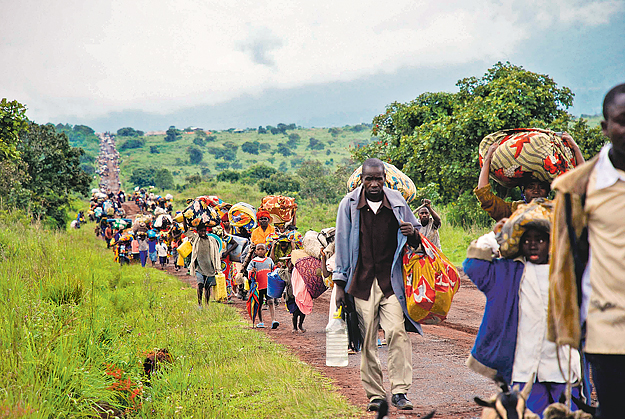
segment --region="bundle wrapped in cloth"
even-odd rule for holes
[[[264,210],[269,212],[274,219],[274,222],[288,222],[293,220],[297,209],[297,205],[294,198],[278,195],[279,196],[270,195],[263,198],[259,207],[259,211]]]
[[[574,168],[577,164],[573,151],[569,146],[559,135],[552,131],[533,128],[518,128],[495,132],[483,138],[479,146],[479,162],[481,167],[489,147],[495,142],[500,141],[499,145],[493,154],[490,169],[490,178],[504,186],[510,188],[523,185],[530,178],[549,183],[558,176]]]
[[[184,218],[189,226],[196,227],[201,223],[209,227],[219,225],[221,221],[216,211],[208,202],[212,202],[206,197],[202,196],[193,200],[182,212]]]
[[[450,309],[453,298],[460,285],[460,280],[457,270],[444,254],[425,237],[421,236],[423,253],[417,251],[409,246],[405,247],[403,257],[403,275],[406,297],[407,309],[411,319],[422,324],[438,324],[445,319]]]
[[[501,255],[506,258],[514,258],[518,256],[520,252],[520,242],[523,235],[528,229],[533,228],[549,233],[551,228],[551,223],[553,208],[553,202],[540,198],[536,198],[529,204],[520,205],[517,209],[509,218],[496,236],[497,241]]]
[[[408,204],[416,197],[416,187],[413,181],[406,175],[390,163],[384,162],[386,176],[385,187],[399,191],[402,195]],[[348,189],[351,191],[361,185],[362,166],[361,164],[351,175],[347,182]]]
[[[238,228],[245,228],[249,231],[257,226],[256,211],[252,205],[243,202],[239,202],[231,207],[228,211],[228,217],[231,225]]]

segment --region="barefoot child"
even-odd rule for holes
[[[274,268],[274,264],[271,258],[267,257],[267,250],[264,243],[258,243],[255,248],[255,256],[246,268],[251,278],[253,277],[257,283],[258,290],[259,306],[258,315],[260,323],[255,326],[261,329],[265,327],[262,317],[262,306],[265,299],[266,298],[269,308],[272,325],[272,329],[276,329],[279,325],[279,322],[275,321],[275,309],[273,299],[267,296],[267,276]]]
[[[502,229],[496,236],[493,232],[481,237],[470,245],[463,266],[465,272],[487,298],[483,319],[467,364],[474,371],[491,378],[498,374],[509,384],[518,384],[522,387],[535,376],[535,380],[527,404],[528,409],[542,416],[542,412],[550,403],[557,402],[564,392],[569,374],[569,353],[571,358],[570,378],[573,385],[573,395],[579,398],[579,384],[581,380],[580,356],[577,350],[564,347],[557,348],[555,344],[547,340],[547,317],[549,278],[549,241],[551,204],[538,198],[532,204],[520,206],[510,218],[501,220],[494,229]],[[499,251],[504,258],[495,257]]]

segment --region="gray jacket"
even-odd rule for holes
[[[333,272],[333,281],[341,281],[346,284],[345,289],[349,288],[358,260],[359,252],[360,214],[357,208],[363,186],[359,186],[353,191],[347,194],[342,200],[337,213],[335,242],[336,246],[336,266]],[[418,333],[422,334],[421,326],[408,317],[402,271],[402,263],[403,249],[407,239],[398,228],[397,235],[397,245],[391,270],[391,283],[394,292],[403,309],[405,316],[415,328]],[[412,223],[416,230],[420,230],[421,226],[400,192],[384,187],[383,190],[391,206],[398,222],[404,221]]]

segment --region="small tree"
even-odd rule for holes
[[[300,184],[298,180],[292,176],[288,174],[282,172],[278,172],[271,175],[269,179],[265,180],[261,180],[258,182],[258,186],[261,191],[270,194],[287,193],[292,192],[296,192],[300,190]]]
[[[181,131],[176,129],[175,126],[170,126],[168,130],[166,132],[165,141],[168,142],[173,142],[178,140],[181,136]]]
[[[261,126],[259,126],[257,131],[259,135],[260,134],[266,134],[267,132],[267,130]]]
[[[163,169],[158,170],[154,176],[154,183],[158,188],[163,189],[170,189],[174,187],[174,181],[172,173],[166,168],[161,168]]]
[[[238,171],[232,170],[223,170],[222,172],[217,175],[217,180],[220,181],[227,181],[231,183],[237,182],[240,178],[240,174]]]
[[[248,142],[250,141],[243,143],[241,146],[241,150],[246,153],[258,155],[259,153],[259,148],[260,144],[258,141]]]
[[[325,146],[322,142],[318,140],[313,137],[312,136],[309,140],[309,145],[308,143],[307,149],[314,150],[321,150],[325,148]]]
[[[150,146],[150,153],[153,154],[159,154],[160,152],[158,148],[159,147],[152,145],[154,146]]]
[[[187,151],[189,155],[189,160],[191,164],[199,164],[203,159],[203,154],[201,150],[194,146],[192,146],[187,149]]]

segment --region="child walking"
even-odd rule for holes
[[[158,255],[161,268],[161,269],[165,269],[165,265],[167,264],[168,250],[168,246],[163,242],[163,238],[159,236],[158,243],[156,246],[156,251]]]
[[[303,326],[305,315],[299,308],[296,303],[291,280],[291,274],[294,267],[290,255],[279,258],[285,265],[278,272],[280,277],[286,284],[285,290],[286,296],[286,305],[288,310],[292,315],[293,333],[297,333],[299,329],[303,334],[306,330]]]
[[[264,328],[265,326],[262,317],[262,306],[265,299],[266,299],[270,314],[272,324],[270,328],[275,329],[279,326],[279,322],[275,321],[275,308],[273,299],[267,296],[267,276],[274,268],[273,260],[267,256],[267,250],[264,243],[260,243],[256,245],[254,252],[256,256],[252,260],[247,267],[247,270],[250,275],[250,279],[254,278],[257,282],[259,302],[258,303],[259,310],[258,311],[259,323],[255,326],[258,328]]]
[[[535,376],[534,382],[526,407],[542,417],[543,410],[550,404],[558,401],[565,390],[568,377],[574,385],[572,394],[579,399],[581,376],[580,355],[578,351],[567,346],[558,348],[554,343],[547,340],[547,316],[549,281],[549,244],[551,203],[537,198],[531,204],[523,205],[508,219],[501,220],[494,228],[499,234],[492,232],[471,243],[463,267],[465,272],[487,299],[483,319],[467,364],[473,370],[490,378],[501,375],[508,384],[518,384],[522,388]],[[498,253],[505,257],[498,258]]]

